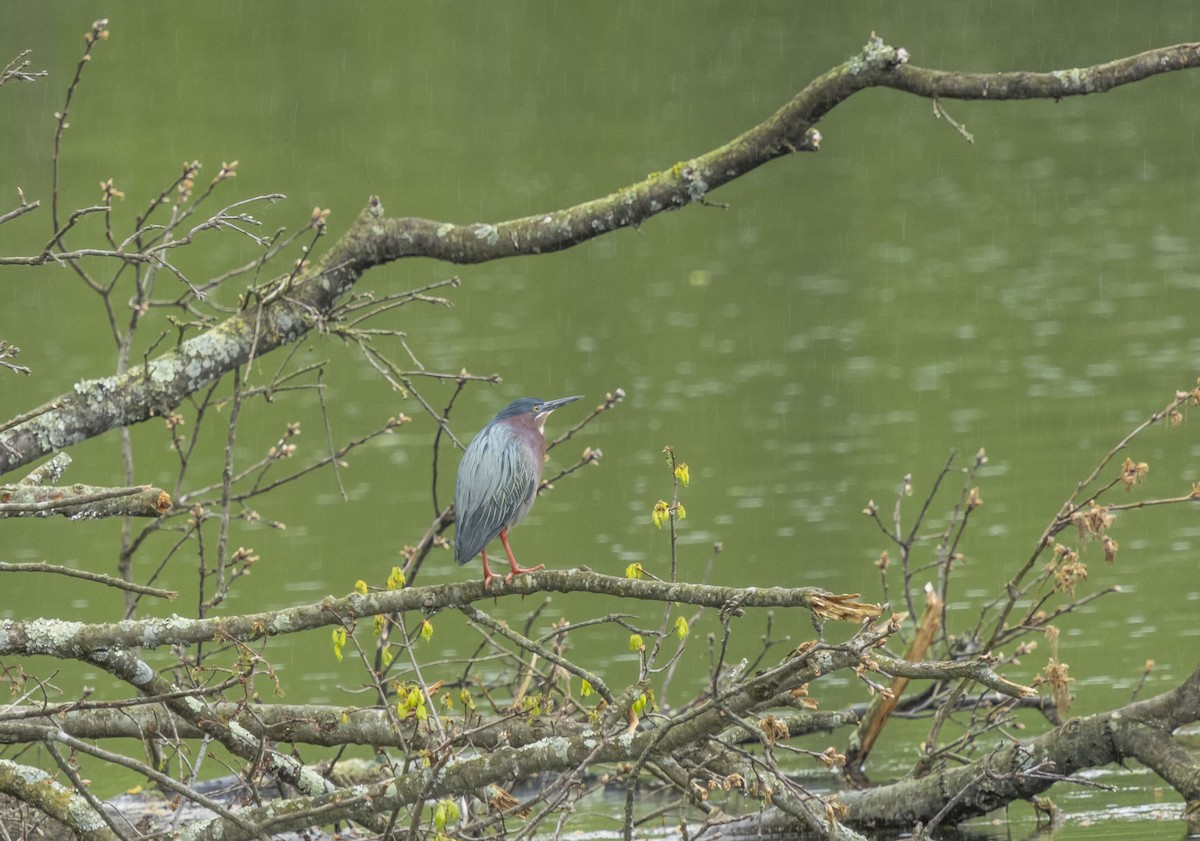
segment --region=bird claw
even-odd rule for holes
[[[505,577],[505,584],[511,584],[513,579],[516,575],[531,573],[545,569],[545,564],[540,564],[536,566],[528,568],[523,568],[512,564],[511,571]]]

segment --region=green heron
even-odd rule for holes
[[[458,469],[455,487],[456,530],[455,555],[458,564],[463,565],[478,555],[482,555],[485,589],[495,576],[489,569],[486,546],[499,535],[506,552],[511,572],[504,577],[507,584],[517,575],[544,569],[544,565],[527,568],[517,566],[506,533],[523,519],[533,506],[541,480],[545,455],[544,422],[555,409],[581,398],[573,396],[549,401],[527,398],[515,400],[499,412],[469,444]]]

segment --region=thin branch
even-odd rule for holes
[[[68,126],[69,109],[75,92],[80,82],[83,69],[90,60],[92,50],[97,42],[108,38],[108,19],[98,19],[92,24],[91,29],[84,37],[86,45],[84,53],[76,67],[74,77],[69,85],[62,110],[54,116],[57,118],[53,143],[51,221],[55,230],[59,229],[59,214],[58,210],[59,194],[59,177],[62,134]]]
[[[39,78],[48,76],[48,72],[44,70],[38,71],[31,71],[27,69],[32,64],[26,57],[33,51],[27,49],[23,51],[15,58],[10,61],[0,73],[0,86],[13,79],[26,82],[32,82]]]
[[[114,577],[88,571],[41,562],[19,563],[0,562],[0,573],[11,572],[32,572],[57,574],[81,579],[118,589],[173,601],[179,594],[175,591],[143,586]]]
[[[526,637],[516,632],[470,605],[463,604],[456,607],[471,620],[514,642],[521,647],[544,658],[590,683],[595,690],[610,704],[615,703],[615,699],[603,680],[597,675],[572,663]]]
[[[18,189],[20,204],[12,210],[0,216],[0,225],[6,223],[40,207],[41,201],[37,200],[27,203],[22,192]]]

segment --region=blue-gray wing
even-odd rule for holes
[[[504,530],[513,526],[526,515],[532,506],[540,479],[540,465],[533,463],[520,445],[516,435],[506,424],[487,426],[468,446],[458,470],[455,489],[456,529],[455,554],[458,564],[464,564],[473,558]]]

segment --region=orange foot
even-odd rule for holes
[[[517,575],[530,573],[545,569],[545,565],[543,564],[528,568],[523,568],[515,564],[515,562],[510,564],[511,568],[510,573],[505,576],[505,583],[510,584],[515,576]]]
[[[507,558],[510,565],[510,573],[504,577],[506,584],[511,584],[512,580],[516,575],[529,573],[541,570],[545,568],[544,564],[529,568],[522,568],[516,562],[507,537],[507,529],[502,529],[499,536],[506,552]]]

